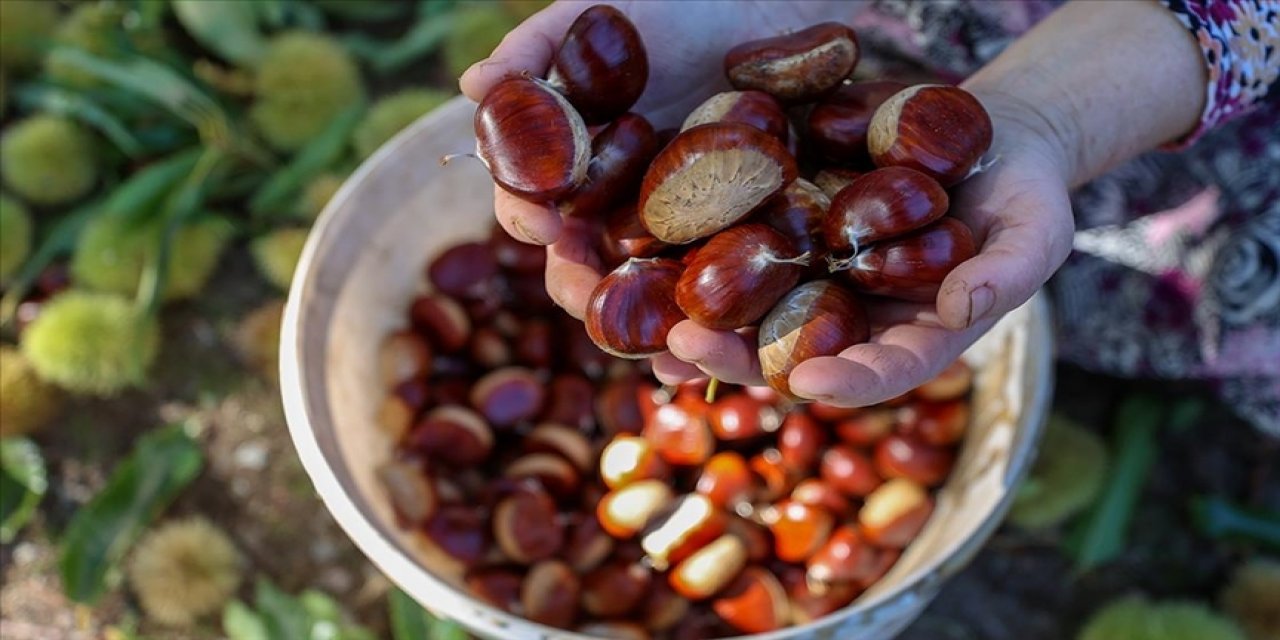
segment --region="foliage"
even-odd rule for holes
[[[135,295],[149,256],[158,250],[163,227],[158,220],[137,224],[122,215],[104,215],[92,220],[82,231],[71,262],[72,275],[79,284],[91,289],[126,295]],[[232,228],[224,218],[209,216],[184,226],[178,231],[174,241],[182,250],[169,253],[168,270],[163,298],[169,300],[190,298],[200,293],[213,273],[224,247],[232,234]]]
[[[453,77],[459,77],[471,65],[489,56],[506,34],[518,24],[518,19],[500,8],[484,3],[469,6],[455,15],[453,28],[445,40],[444,53],[447,69]]]
[[[1221,606],[1244,630],[1251,640],[1272,640],[1280,637],[1280,580],[1280,561],[1266,558],[1255,558],[1247,561],[1236,569],[1220,596]]]
[[[231,601],[223,611],[223,628],[230,640],[322,640],[372,640],[375,636],[367,629],[345,619],[340,606],[331,598],[318,590],[305,590],[296,597],[289,596],[264,579],[260,579],[255,586],[255,609],[239,601]]]
[[[424,609],[413,599],[398,588],[393,588],[388,595],[388,612],[393,640],[466,640],[469,636],[461,626],[454,622],[438,618]]]
[[[17,70],[24,70],[38,65],[44,40],[51,36],[57,24],[58,17],[55,4],[44,0],[4,0],[0,5],[0,62],[6,69]]]
[[[1108,452],[1104,441],[1093,432],[1055,413],[1050,419],[1040,450],[1039,456],[1027,479],[1019,489],[1009,516],[1011,522],[1026,529],[1045,529],[1059,525],[1088,507],[1099,494],[1107,469]]]
[[[34,515],[48,485],[45,464],[38,448],[29,439],[4,437],[0,441],[0,543],[9,543]]]
[[[98,170],[94,158],[94,150],[89,135],[77,124],[64,118],[46,115],[36,115],[10,126],[0,139],[0,171],[6,184],[21,198],[38,205],[55,205],[70,202],[86,194],[98,180]]]
[[[1152,603],[1143,598],[1134,596],[1117,600],[1095,614],[1077,636],[1077,640],[1245,640],[1239,629],[1230,621],[1215,613],[1203,604],[1187,602],[1174,602]]]
[[[254,240],[252,247],[253,258],[260,274],[277,289],[287,291],[291,284],[292,278],[308,235],[308,230],[300,228],[281,228],[270,232]]]

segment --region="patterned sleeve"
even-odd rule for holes
[[[1160,0],[1189,30],[1200,46],[1209,72],[1205,107],[1198,126],[1189,134],[1169,145],[1173,149],[1184,148],[1213,128],[1247,111],[1255,104],[1263,100],[1280,80],[1280,0]]]

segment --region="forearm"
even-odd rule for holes
[[[1166,9],[1152,0],[1115,2],[1071,2],[1044,20],[966,82],[965,86],[991,102],[998,118],[1002,102],[1018,106],[1009,110],[1011,117],[1026,121],[1014,123],[1045,134],[1069,184],[1078,185],[1138,154],[1172,141],[1194,129],[1204,107],[1206,69],[1196,41]]]

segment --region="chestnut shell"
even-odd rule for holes
[[[549,202],[568,194],[585,180],[589,160],[590,142],[585,123],[565,98],[543,82],[515,75],[501,81],[491,89],[478,106],[474,118],[478,156],[487,166],[495,182],[504,189],[523,199],[534,202]]]
[[[753,324],[765,315],[782,296],[797,284],[808,264],[797,260],[798,253],[787,238],[769,226],[761,224],[744,224],[723,231],[712,237],[687,266],[676,286],[676,301],[681,310],[691,319],[707,328],[722,330],[733,330]]]
[[[869,154],[877,166],[905,166],[928,174],[947,188],[966,178],[990,147],[993,137],[993,124],[984,107],[971,93],[957,87],[944,85],[916,85],[899,92],[884,102],[876,111],[869,125],[867,140]]]
[[[870,164],[871,160],[867,147],[867,132],[872,118],[877,108],[890,97],[906,88],[907,84],[889,80],[852,83],[841,86],[814,106],[808,117],[809,142],[813,151],[820,157],[831,162],[861,165]]]
[[[869,244],[888,238],[902,235],[931,223],[946,214],[950,204],[948,194],[939,183],[926,174],[904,167],[888,167],[869,172],[856,179],[832,198],[830,208],[822,226],[825,243],[833,253],[854,252]]]
[[[869,326],[863,306],[856,296],[830,280],[818,280],[802,284],[786,294],[761,322],[758,338],[760,363],[766,382],[775,390],[793,400],[806,401],[792,393],[788,379],[791,372],[799,363],[814,357],[836,355],[849,346],[866,341],[869,337]]]
[[[587,124],[594,125],[606,123],[629,110],[642,94],[648,79],[649,69],[647,53],[640,35],[632,22],[620,11],[608,5],[594,5],[582,12],[571,25],[553,59],[547,77],[548,81],[565,95]]]
[[[842,272],[856,288],[867,293],[916,302],[929,302],[935,300],[942,282],[952,269],[976,254],[976,244],[968,227],[957,219],[944,217],[931,225],[910,234],[871,245],[852,259],[848,270]]]
[[[631,258],[601,280],[591,294],[587,307],[585,321],[588,334],[594,343],[605,352],[618,357],[636,359],[655,355],[666,350],[666,337],[671,328],[685,317],[675,302],[676,284],[684,268],[680,262],[663,258],[640,259]]]
[[[785,102],[806,102],[820,97],[836,87],[853,72],[859,57],[859,48],[855,32],[847,26],[836,22],[825,22],[791,33],[743,43],[730,50],[724,60],[725,71],[732,85],[738,89],[754,89],[764,91]]]

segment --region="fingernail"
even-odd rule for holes
[[[988,286],[983,285],[970,292],[970,306],[967,326],[973,326],[975,322],[983,317],[990,311],[994,304],[994,293]]]

